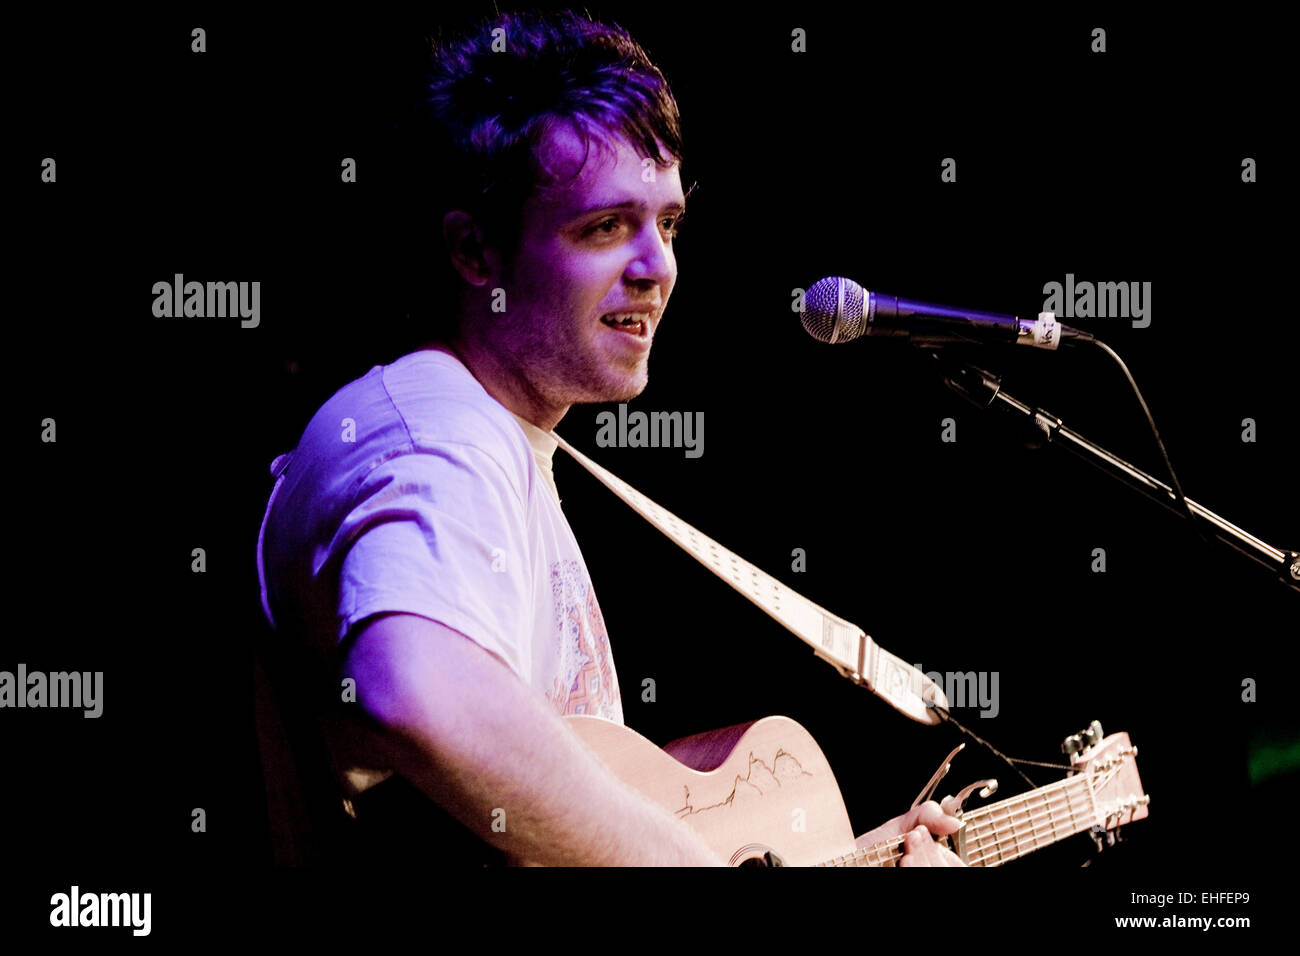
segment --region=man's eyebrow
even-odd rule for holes
[[[623,201],[597,201],[575,210],[570,214],[572,218],[580,218],[602,210],[623,209],[636,209],[644,214],[649,208],[648,204],[642,200],[627,199]],[[684,213],[686,208],[684,202],[673,200],[665,203],[660,207],[660,211],[668,211]]]

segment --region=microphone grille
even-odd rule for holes
[[[841,277],[827,277],[816,282],[805,294],[801,322],[808,333],[820,341],[831,344],[857,339],[867,330],[867,292],[855,281]]]

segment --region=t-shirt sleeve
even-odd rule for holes
[[[429,618],[459,632],[503,659],[525,682],[530,676],[529,623],[533,616],[525,499],[502,465],[477,446],[450,443],[434,451],[422,450],[399,455],[377,466],[363,481],[330,549],[346,549],[339,575],[339,641],[358,623],[379,612],[404,612]]]

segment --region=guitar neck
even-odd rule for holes
[[[963,814],[964,831],[940,841],[954,850],[964,849],[966,862],[972,866],[997,866],[1086,830],[1099,823],[1094,792],[1086,775],[1080,774],[1049,785]],[[898,837],[816,864],[822,866],[895,866],[903,854],[903,837]]]

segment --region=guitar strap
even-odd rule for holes
[[[855,625],[835,615],[777,581],[654,502],[568,444],[554,431],[549,433],[565,451],[646,520],[805,643],[844,676],[872,691],[900,712],[921,723],[937,725],[941,718],[926,702],[931,701],[946,710],[949,705],[943,690],[916,668],[884,649]]]

